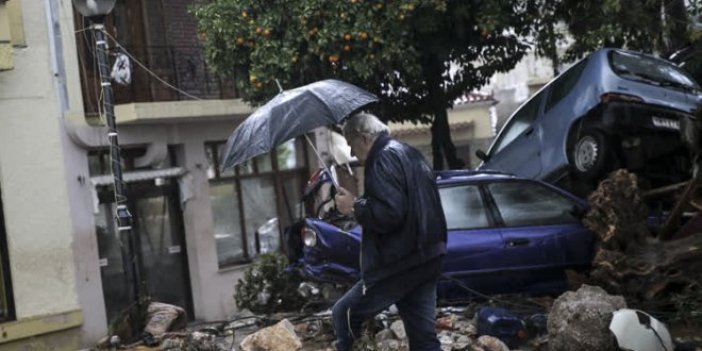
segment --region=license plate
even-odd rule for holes
[[[655,127],[670,129],[675,130],[680,130],[680,125],[678,120],[674,120],[665,118],[662,118],[654,116],[653,118],[652,116],[652,122]]]

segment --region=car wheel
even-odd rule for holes
[[[603,133],[597,130],[592,129],[583,131],[573,145],[570,152],[571,169],[574,175],[578,178],[583,179],[594,180],[604,172],[607,165],[608,155],[610,151],[607,139]]]

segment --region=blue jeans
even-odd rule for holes
[[[360,337],[361,326],[364,321],[373,317],[393,304],[397,307],[408,337],[411,351],[440,351],[440,345],[435,331],[436,319],[435,313],[436,299],[436,287],[441,267],[441,257],[419,266],[411,268],[366,287],[365,294],[363,282],[359,281],[342,297],[337,301],[332,310],[332,319],[336,337],[335,346],[337,351],[350,351],[356,338]]]

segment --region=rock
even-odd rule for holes
[[[626,302],[623,297],[609,295],[600,287],[584,285],[575,292],[567,292],[558,297],[555,301],[548,318],[547,326],[549,338],[549,350],[554,351],[583,351],[598,350],[602,351],[619,350],[608,328],[613,312],[621,308],[626,308]]]
[[[471,336],[476,336],[477,334],[477,329],[475,325],[472,321],[462,320],[458,320],[460,321],[455,322],[453,326],[455,330],[463,334]]]
[[[436,328],[442,330],[454,330],[454,325],[458,319],[458,316],[453,314],[449,314],[448,316],[442,317],[438,319],[436,324]]]
[[[472,341],[468,336],[464,335],[459,335],[455,340],[453,345],[452,348],[453,351],[458,351],[469,350],[469,348],[473,342]]]
[[[394,339],[394,332],[388,329],[384,329],[382,330],[376,334],[374,339],[376,343],[382,343],[383,341],[392,340]]]
[[[216,345],[215,336],[211,334],[196,331],[191,334],[190,338],[191,348],[198,350],[216,350]]]
[[[396,338],[400,339],[404,339],[407,337],[405,329],[402,320],[397,320],[390,325],[390,328],[396,337]]]
[[[294,330],[294,327],[286,318],[280,322],[272,326],[260,330],[248,336],[241,342],[240,347],[242,351],[296,351],[302,348],[302,344]]]
[[[147,319],[148,321],[143,331],[160,338],[166,332],[174,330],[179,330],[185,328],[187,321],[185,310],[183,308],[173,305],[157,302],[151,302],[147,309]]]
[[[400,350],[400,342],[397,340],[391,339],[389,340],[385,340],[378,344],[378,350],[381,351],[396,351]]]
[[[492,336],[484,335],[477,338],[477,344],[481,346],[485,351],[510,351],[506,344],[499,339]]]
[[[441,345],[442,350],[447,350],[451,351],[453,346],[453,337],[452,337],[450,332],[445,331],[441,331],[437,336],[439,341]]]

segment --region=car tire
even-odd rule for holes
[[[594,129],[586,129],[579,135],[570,148],[569,155],[571,170],[574,177],[578,179],[591,180],[595,180],[606,171],[610,151],[610,144],[607,138],[601,131]]]

